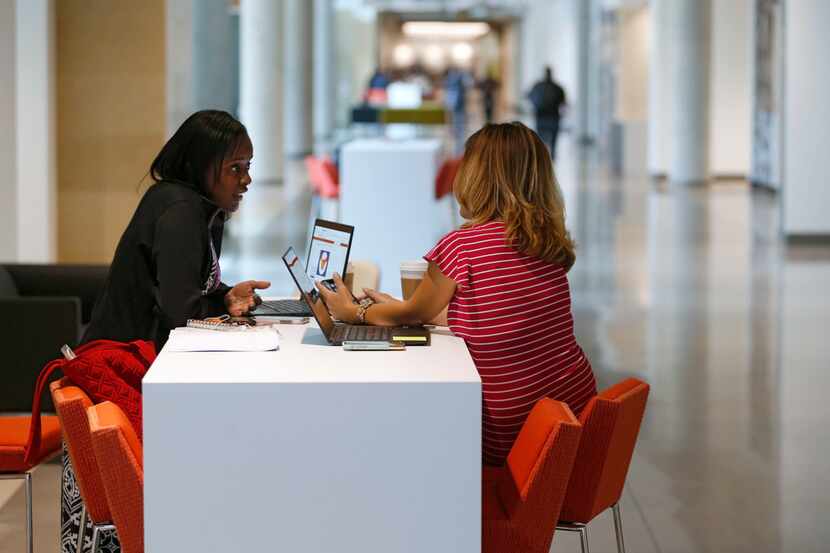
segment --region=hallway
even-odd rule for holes
[[[579,247],[577,262],[570,274],[578,339],[593,363],[601,388],[632,374],[649,382],[653,388],[622,503],[625,535],[629,552],[826,552],[830,536],[825,514],[830,511],[830,479],[826,472],[830,428],[820,422],[830,417],[823,392],[830,383],[827,364],[830,354],[826,328],[830,325],[830,252],[825,245],[784,245],[778,234],[779,199],[740,182],[718,182],[706,188],[677,188],[645,178],[613,178],[597,160],[569,161],[577,158],[567,140],[557,175],[566,198],[569,225]],[[253,186],[239,214],[229,225],[223,253],[223,272],[228,282],[244,278],[271,278],[273,295],[290,294],[292,286],[278,257],[289,243],[305,248],[310,200],[301,163],[295,162],[284,187]],[[59,494],[59,469],[50,463],[35,476],[35,533],[39,552],[55,551]],[[0,511],[0,553],[15,553],[23,548],[23,495],[19,488]],[[593,553],[615,551],[611,513],[602,514],[589,528]],[[579,551],[575,534],[556,533],[553,551]]]
[[[597,374],[600,389],[627,376],[641,377],[654,387],[622,506],[629,551],[680,552],[825,551],[830,532],[823,519],[830,510],[830,481],[822,458],[830,451],[830,429],[820,424],[830,413],[820,391],[830,384],[826,363],[830,352],[826,329],[830,324],[830,252],[826,245],[785,245],[779,234],[779,197],[740,181],[718,181],[707,187],[676,187],[644,177],[614,177],[594,155],[580,161],[567,135],[557,172],[568,212],[568,225],[578,245],[577,261],[570,274],[577,335]],[[225,254],[233,263],[222,270],[230,279],[271,278],[274,296],[294,291],[278,257],[288,244],[305,245],[309,200],[301,163],[295,163],[284,188],[252,187],[237,220],[230,224]],[[593,551],[613,551],[613,524],[609,513],[605,521],[591,525]],[[577,536],[559,533],[553,550],[578,550]],[[355,239],[359,241],[360,221],[347,221],[356,225]]]

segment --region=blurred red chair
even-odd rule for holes
[[[312,220],[318,216],[323,216],[328,219],[337,220],[338,203],[340,194],[339,175],[336,167],[330,159],[316,156],[305,156],[304,163],[308,174],[309,182],[312,192]],[[323,202],[332,209],[326,209],[323,215]]]
[[[40,442],[38,446],[33,445],[30,429],[32,420],[30,416],[2,416],[0,420],[0,480],[24,480],[26,508],[27,552],[32,553],[33,547],[32,470],[41,463],[59,453],[61,449],[61,430],[58,416],[41,416]]]
[[[557,528],[561,530],[579,532],[583,553],[588,553],[587,524],[599,514],[610,507],[613,511],[618,553],[625,551],[619,503],[644,413],[650,388],[648,384],[632,377],[616,384],[592,398],[581,414],[580,421],[583,427],[581,439],[573,470]]]
[[[99,463],[102,479],[123,553],[144,553],[143,484],[143,448],[132,426],[123,411],[113,403],[108,401],[89,407],[87,411],[93,445],[97,458],[105,462]]]
[[[582,429],[567,405],[544,397],[533,407],[509,454],[505,467],[494,468],[484,467],[483,481],[482,552],[487,553],[548,553],[567,488]]]
[[[453,192],[453,184],[459,168],[461,164],[462,157],[446,159],[439,169],[435,183],[435,195],[436,199],[440,199]]]
[[[83,550],[83,539],[87,517],[92,521],[92,552],[97,553],[100,532],[116,529],[111,523],[111,515],[100,473],[99,465],[93,447],[86,409],[92,405],[92,401],[86,393],[65,378],[51,384],[50,389],[55,407],[62,424],[64,438],[84,506],[81,514],[77,547],[78,553]]]

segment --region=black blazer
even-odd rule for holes
[[[219,315],[225,312],[224,297],[230,287],[221,283],[218,289],[208,294],[203,294],[211,267],[210,238],[218,257],[220,253],[225,215],[217,206],[201,195],[194,185],[178,181],[163,181],[151,186],[141,200],[117,247],[104,290],[95,307],[90,324],[81,342],[103,339],[130,341],[138,339],[153,340],[159,350],[166,341],[171,329],[185,324],[188,319]]]

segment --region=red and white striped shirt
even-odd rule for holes
[[[565,271],[561,267],[521,253],[506,243],[504,223],[497,221],[453,231],[446,236],[423,258],[436,264],[443,274],[457,282],[457,287],[448,309],[448,324],[454,334],[464,339],[480,375],[483,387],[483,457],[486,464],[499,466],[503,464],[526,418],[536,401],[544,397],[566,402],[577,416],[597,390],[591,364],[574,338],[569,285]]]

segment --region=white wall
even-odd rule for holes
[[[571,125],[576,124],[577,102],[580,97],[578,62],[578,50],[579,0],[529,0],[522,22],[521,36],[522,62],[520,96],[524,97],[534,83],[542,78],[544,67],[549,65],[553,68],[555,80],[559,82],[565,90],[568,99],[569,107],[567,122]]]
[[[3,0],[0,4],[0,70],[4,76],[0,83],[0,161],[0,170],[4,175],[0,189],[3,199],[0,209],[0,260],[39,263],[54,262],[57,256],[56,173],[55,143],[54,10],[51,0]]]
[[[827,55],[830,50],[830,3],[826,0],[798,0],[785,3],[785,67],[783,143],[784,147],[783,174],[783,231],[789,235],[830,235],[830,172],[826,152],[830,139],[830,104],[827,99],[830,83]]]
[[[752,82],[751,66],[752,54],[752,0],[731,0],[712,2],[710,81],[710,167],[712,175],[748,175],[750,166]]]

